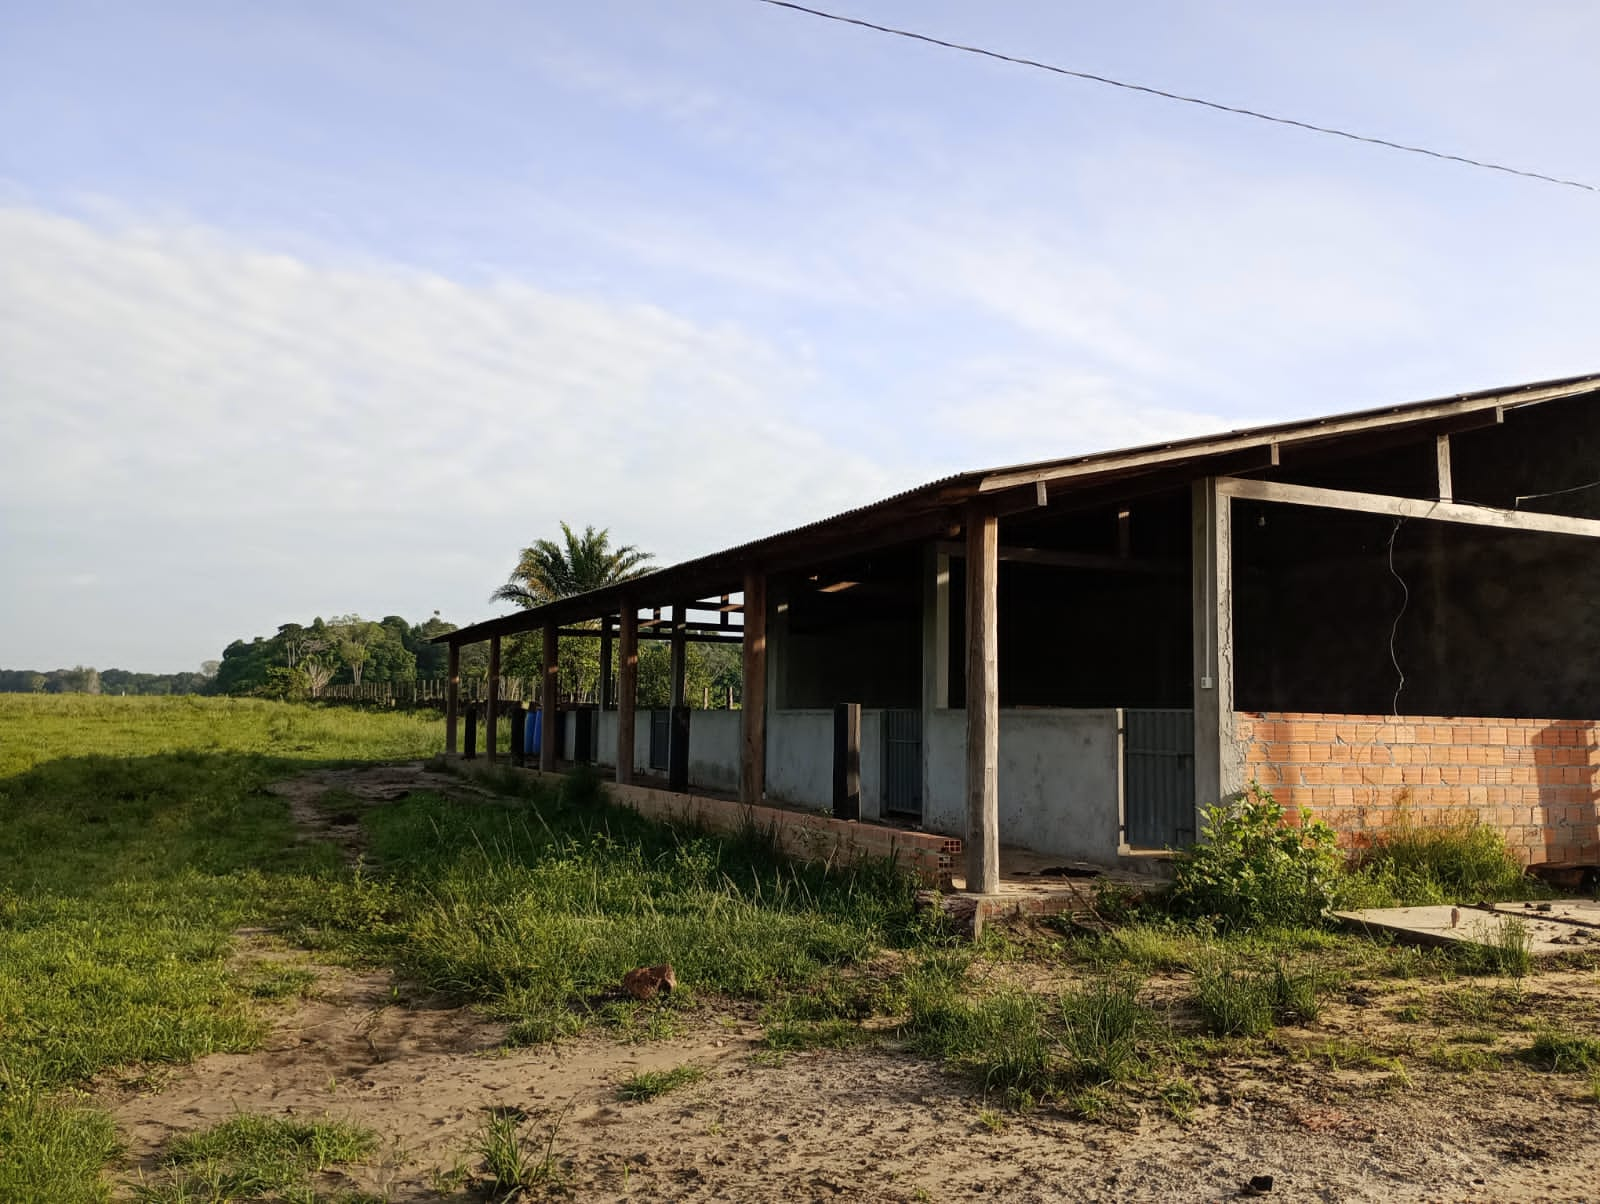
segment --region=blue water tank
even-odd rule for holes
[[[535,709],[528,712],[525,719],[524,740],[524,755],[537,756],[540,752],[541,728],[541,709]]]

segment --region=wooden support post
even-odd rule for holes
[[[477,724],[478,712],[475,704],[469,704],[466,709],[465,720],[465,745],[462,759],[475,759],[477,755]]]
[[[674,708],[685,705],[687,628],[687,609],[685,603],[674,603],[670,647],[670,706]]]
[[[622,603],[619,632],[619,660],[617,710],[616,782],[624,784],[632,782],[634,774],[634,757],[638,656],[638,629],[637,608],[625,598]]]
[[[670,696],[671,718],[669,733],[668,773],[670,790],[685,791],[688,783],[688,755],[689,721],[686,699],[687,602],[680,601],[673,604],[670,650]]]
[[[998,520],[974,503],[968,507],[965,520],[967,605],[966,620],[968,650],[965,703],[967,722],[966,763],[967,774],[966,891],[976,893],[993,894],[999,890],[998,783]]]
[[[1234,663],[1233,640],[1231,500],[1214,477],[1197,480],[1192,487],[1192,528],[1193,704],[1195,731],[1195,832],[1199,832],[1200,810],[1233,797],[1243,787],[1241,758],[1234,737]]]
[[[498,726],[501,685],[501,639],[497,634],[489,639],[489,690],[485,711],[485,745],[487,757],[493,763],[498,757]]]
[[[520,703],[510,708],[509,717],[510,721],[509,746],[512,763],[519,768],[525,765],[525,725],[524,720],[525,704]]]
[[[543,642],[541,700],[542,712],[541,719],[540,768],[544,773],[556,770],[560,736],[558,715],[559,711],[559,687],[558,628],[554,622],[548,622],[543,630]]]
[[[748,806],[762,803],[764,792],[766,742],[765,735],[767,670],[766,605],[766,577],[757,571],[745,574],[744,589],[741,719],[740,800]]]
[[[597,695],[599,710],[603,712],[612,706],[612,674],[613,648],[610,616],[604,616],[602,620],[600,643],[599,685]]]
[[[861,800],[860,781],[861,707],[859,703],[836,704],[834,711],[833,792],[833,813],[835,818],[859,821]]]
[[[1449,434],[1441,434],[1436,437],[1436,454],[1438,485],[1438,498],[1445,502],[1453,502],[1453,488],[1450,443]]]
[[[451,642],[448,646],[447,672],[448,676],[446,698],[446,752],[450,754],[458,752],[457,732],[460,688],[460,646]]]

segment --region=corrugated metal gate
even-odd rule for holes
[[[667,771],[669,767],[671,714],[670,709],[651,709],[649,713],[650,717],[648,767],[653,770]]]
[[[1194,777],[1194,712],[1188,709],[1134,710],[1124,710],[1124,815],[1126,844],[1139,848],[1183,847],[1195,842]]]
[[[888,709],[883,712],[883,750],[882,767],[883,810],[886,814],[922,818],[922,736],[921,711],[913,709]]]

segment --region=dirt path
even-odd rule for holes
[[[1120,1124],[1082,1122],[1045,1110],[984,1124],[982,1095],[927,1062],[889,1049],[788,1055],[778,1066],[753,1060],[761,1030],[748,1015],[706,1015],[679,1038],[629,1046],[603,1033],[539,1049],[501,1050],[501,1029],[464,1010],[398,1004],[388,977],[332,970],[314,996],[286,1009],[265,1049],[250,1054],[208,1056],[150,1090],[147,1079],[109,1085],[103,1094],[129,1144],[132,1163],[150,1170],[170,1136],[212,1125],[238,1112],[346,1118],[379,1131],[385,1153],[344,1185],[385,1192],[396,1202],[437,1200],[435,1172],[477,1167],[472,1138],[490,1108],[518,1110],[540,1140],[557,1124],[555,1148],[572,1195],[581,1200],[665,1199],[707,1201],[1114,1200],[1188,1201],[1232,1198],[1252,1175],[1272,1175],[1272,1198],[1290,1200],[1592,1200],[1600,1183],[1600,1109],[1562,1098],[1560,1082],[1529,1072],[1482,1079],[1438,1074],[1380,1095],[1360,1076],[1325,1073],[1279,1077],[1267,1065],[1223,1065],[1190,1125],[1159,1114]],[[647,1103],[619,1103],[616,1086],[634,1073],[687,1063],[704,1068],[706,1080]]]

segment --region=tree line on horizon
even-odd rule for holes
[[[0,670],[0,692],[27,693],[186,694],[242,695],[294,699],[319,697],[328,686],[439,680],[447,674],[447,647],[430,641],[458,628],[435,612],[425,622],[413,623],[395,614],[373,622],[352,614],[282,624],[272,636],[235,640],[223,650],[221,660],[205,662],[199,673],[141,674],[80,666],[43,673],[27,670]],[[541,539],[522,549],[508,580],[490,598],[529,608],[615,583],[649,571],[654,557],[631,545],[612,547],[608,530],[588,526],[580,535],[563,521],[561,541]],[[713,710],[738,700],[742,691],[742,660],[737,646],[694,642],[686,648],[686,697],[691,704],[708,701]],[[598,702],[600,687],[599,639],[564,635],[557,645],[563,702]],[[638,675],[638,706],[663,707],[670,702],[670,653],[665,641],[640,641]],[[542,676],[542,634],[533,630],[502,641],[502,675],[534,682]],[[477,644],[462,649],[460,670],[465,681],[488,679],[487,645]]]

